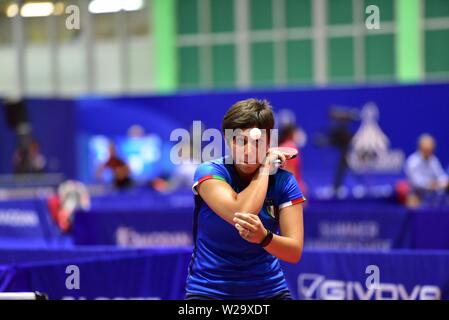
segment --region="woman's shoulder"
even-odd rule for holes
[[[227,170],[226,171],[225,162],[225,157],[221,157],[221,158],[214,159],[202,162],[197,168],[196,171],[197,174],[202,173],[221,173],[221,175],[225,174]]]
[[[292,176],[294,179],[294,175],[289,171],[281,168],[279,168],[276,173],[275,175],[275,179],[278,180],[278,179],[282,181],[285,180],[289,180]]]
[[[205,161],[201,163],[200,163],[198,167],[225,167],[225,157],[222,157],[218,158]]]

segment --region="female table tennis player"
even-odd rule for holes
[[[238,102],[227,111],[222,123],[223,133],[226,129],[239,130],[241,135],[234,136],[226,142],[231,151],[232,161],[226,161],[226,157],[204,163],[199,166],[195,173],[193,189],[196,204],[194,226],[195,245],[190,264],[186,287],[186,299],[292,299],[278,259],[297,264],[301,256],[303,247],[303,214],[302,203],[305,199],[293,175],[280,168],[272,175],[273,163],[281,161],[281,166],[291,155],[270,148],[270,131],[274,126],[274,119],[271,107],[267,101],[250,99]],[[249,133],[255,128],[264,133],[257,139],[258,145]],[[266,147],[267,152],[261,156],[256,154],[261,146]],[[243,161],[236,161],[239,155]],[[247,159],[255,159],[252,163]]]

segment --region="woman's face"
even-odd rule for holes
[[[264,159],[269,148],[269,144],[268,137],[265,130],[261,130],[263,135],[257,140],[252,139],[250,136],[250,131],[252,128],[241,130],[236,130],[236,133],[230,143],[230,147],[235,164],[238,169],[245,174],[250,175],[255,173]]]

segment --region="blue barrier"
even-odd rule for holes
[[[373,202],[341,201],[313,201],[305,208],[304,217],[304,227],[305,247],[312,248],[364,249],[380,250],[408,248],[412,249],[449,249],[449,208],[410,210],[401,206],[382,201]],[[189,206],[172,207],[163,200],[154,206],[140,207],[139,209],[117,205],[117,209],[113,209],[108,205],[105,210],[98,205],[91,212],[77,212],[73,229],[73,238],[75,243],[81,245],[114,245],[125,246],[184,245],[191,244],[192,214],[193,208]]]
[[[449,249],[449,209],[441,211],[441,210],[434,208],[429,208],[424,210],[418,210],[412,212],[413,217],[411,229],[411,233],[413,234],[413,241],[412,248],[433,249]]]
[[[418,249],[420,242],[413,243],[412,222],[415,216],[422,213],[412,214],[403,207],[396,205],[391,205],[380,202],[376,204],[350,203],[343,202],[338,204],[332,201],[329,203],[314,203],[305,209],[304,218],[304,225],[305,245],[309,248],[361,249],[383,250],[395,248],[413,248],[414,244]],[[447,244],[449,249],[449,241]]]
[[[129,192],[92,198],[92,209],[87,212],[77,212],[71,234],[62,235],[49,215],[46,201],[42,199],[19,201],[0,201],[0,245],[20,247],[26,246],[43,247],[67,247],[73,244],[82,245],[116,245],[125,247],[172,246],[192,245],[192,195],[188,192],[161,195],[154,192]],[[382,250],[395,249],[449,249],[449,208],[424,208],[417,210],[410,210],[388,201],[316,201],[310,201],[304,212],[305,246],[309,248],[362,249]]]
[[[330,251],[326,250],[305,251],[302,261],[297,265],[283,264],[284,271],[291,290],[294,295],[301,299],[380,300],[418,300],[449,299],[449,251],[426,251],[394,250],[390,252],[382,252],[339,250]],[[379,282],[374,287],[371,277],[377,272]]]
[[[109,245],[115,245],[129,247],[162,246],[174,245],[181,246],[192,244],[192,210],[178,209],[152,211],[149,212],[145,210],[131,211],[130,210],[106,211],[78,212],[76,216],[73,228],[73,236],[74,242],[78,245],[90,245],[94,244]]]
[[[83,248],[62,251],[54,250],[35,251],[31,256],[29,250],[16,250],[12,253],[0,248],[0,291],[38,291],[47,293],[51,299],[115,299],[119,298],[150,299],[184,299],[184,286],[191,253],[191,247],[169,249],[115,250],[102,248],[88,249]],[[316,250],[305,250],[299,264],[294,265],[283,263],[283,267],[289,287],[294,297],[303,299],[449,299],[449,251],[418,251],[396,250],[391,252]],[[378,282],[372,282],[370,278],[373,268],[378,271]],[[77,276],[79,281],[75,283],[73,276]]]
[[[178,246],[192,245],[192,206],[193,200],[191,191],[168,194],[161,194],[154,192],[146,192],[132,191],[113,195],[109,195],[92,198],[91,211],[87,212],[80,211],[76,213],[72,232],[74,241],[78,245],[90,245],[95,244],[114,245],[130,247],[179,245]]]
[[[168,249],[137,251],[133,250],[127,251],[102,249],[88,250],[78,249],[48,252],[44,250],[37,253],[28,261],[23,255],[28,256],[29,251],[21,252],[17,250],[9,255],[22,262],[5,265],[0,262],[0,291],[7,292],[39,291],[48,293],[50,299],[80,299],[117,298],[145,298],[182,299],[184,292],[183,284],[186,278],[187,266],[191,253],[191,248],[181,249],[172,250]],[[71,271],[75,272],[79,271],[80,281],[79,290],[75,282],[71,283],[69,277]],[[39,258],[39,254],[45,256]]]
[[[0,201],[0,245],[5,246],[24,247],[22,246],[45,247],[56,247],[69,246],[73,243],[71,237],[62,234],[52,219],[49,213],[46,199],[29,199],[31,200]]]
[[[30,241],[45,242],[46,234],[46,227],[45,219],[39,206],[38,200],[25,200],[23,201],[16,201],[0,202],[0,241],[5,241],[8,239],[14,239],[14,238],[26,241]]]

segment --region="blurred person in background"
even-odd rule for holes
[[[360,119],[359,110],[352,108],[333,107],[329,109],[329,118],[331,123],[327,133],[323,134],[318,134],[315,141],[316,145],[320,147],[333,147],[337,149],[339,153],[339,157],[336,169],[334,175],[333,188],[336,195],[344,185],[345,176],[349,167],[347,158],[349,153],[352,139],[354,135],[350,124],[357,121]]]
[[[73,180],[68,180],[59,185],[56,193],[49,197],[48,202],[48,206],[51,216],[63,233],[70,232],[74,219],[74,215],[77,209],[88,210],[91,204],[89,191],[83,183]]]
[[[415,207],[424,204],[436,204],[448,189],[449,183],[449,179],[437,157],[434,154],[436,144],[434,138],[428,134],[422,134],[418,140],[418,150],[407,158],[405,166],[405,172],[409,182],[410,190],[407,202],[408,206]]]
[[[168,177],[158,177],[150,182],[150,186],[159,192],[170,192],[175,191],[181,189],[191,189],[191,183],[194,177],[194,175],[199,163],[201,163],[201,159],[198,159],[197,154],[194,149],[192,143],[187,143],[181,147],[180,151],[181,163],[177,164],[173,170]]]
[[[41,152],[39,143],[35,140],[33,140],[29,143],[24,143],[23,145],[18,147],[13,156],[13,166],[15,174],[39,173],[43,173],[45,169],[46,159]]]
[[[102,177],[104,170],[108,169],[112,170],[114,178],[114,185],[118,188],[126,188],[132,185],[131,173],[128,165],[123,160],[118,157],[115,145],[113,142],[110,142],[109,147],[109,157],[107,161],[101,165],[97,170],[96,174],[98,178]]]

